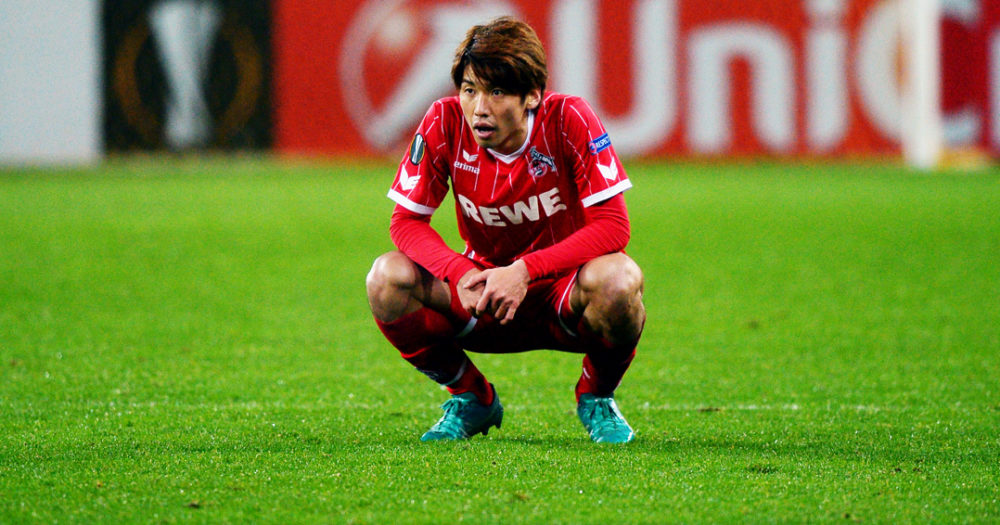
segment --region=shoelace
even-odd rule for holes
[[[454,397],[443,403],[444,414],[440,420],[436,423],[432,429],[434,431],[441,431],[449,435],[455,435],[466,436],[466,432],[462,422],[463,420],[462,415],[471,405],[471,401]]]
[[[616,430],[625,426],[624,420],[619,416],[613,408],[611,398],[600,399],[595,402],[593,410],[590,415],[590,419],[593,425],[592,432],[602,432],[606,430]]]

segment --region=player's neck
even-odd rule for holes
[[[487,149],[493,156],[502,162],[510,164],[517,160],[524,152],[530,140],[533,128],[535,117],[535,111],[529,111],[528,114],[526,126],[526,132],[524,140],[520,147],[515,151],[509,154],[504,154],[488,148]]]

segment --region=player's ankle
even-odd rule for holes
[[[484,377],[481,381],[474,381],[467,384],[457,384],[446,388],[451,395],[457,395],[470,392],[475,395],[480,404],[487,405],[491,405],[495,397],[495,390],[491,384],[486,381]]]

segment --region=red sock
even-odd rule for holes
[[[481,404],[488,405],[492,404],[495,392],[484,376],[478,369],[472,361],[466,357],[465,366],[455,381],[450,384],[446,385],[446,389],[453,395],[469,392],[474,393]]]
[[[493,397],[493,390],[485,378],[454,340],[454,336],[458,331],[450,320],[442,314],[428,308],[423,308],[417,311],[390,322],[384,322],[376,318],[376,323],[389,342],[398,349],[402,357],[431,379],[444,386],[453,394],[473,392],[482,403],[491,404]]]
[[[627,347],[616,347],[608,341],[589,329],[581,322],[578,328],[581,337],[588,341],[586,355],[584,356],[581,376],[575,388],[575,394],[578,402],[582,394],[589,393],[599,397],[606,397],[612,395],[621,382],[635,355],[636,349],[634,345]]]
[[[592,354],[586,354],[583,360],[582,373],[575,389],[576,400],[579,401],[581,394],[589,393],[599,397],[611,396],[619,385],[635,354],[635,348],[623,358],[605,360],[600,358],[594,359]]]

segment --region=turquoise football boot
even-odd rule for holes
[[[469,392],[453,396],[443,404],[444,414],[431,429],[421,437],[421,441],[456,440],[463,440],[480,433],[486,436],[491,425],[499,429],[501,425],[503,416],[503,409],[498,396],[494,388],[494,399],[491,405],[482,405],[473,393]]]
[[[634,439],[634,432],[619,410],[612,396],[604,397],[598,397],[591,394],[581,394],[576,413],[593,441],[597,443],[628,443]]]

